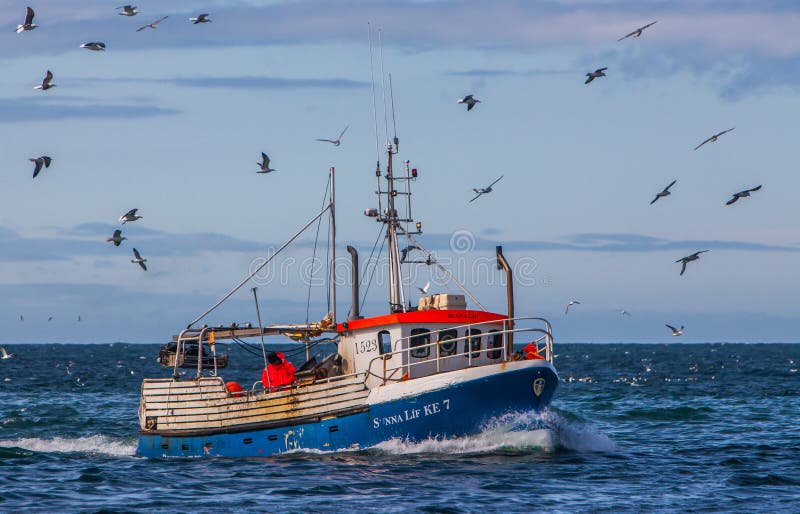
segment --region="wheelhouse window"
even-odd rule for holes
[[[388,354],[392,352],[391,343],[391,339],[389,331],[383,330],[378,333],[379,350],[381,355]]]
[[[411,330],[409,341],[409,345],[411,349],[410,356],[416,358],[427,358],[430,354],[430,347],[428,345],[430,341],[430,330],[423,328],[416,328]]]
[[[474,329],[468,329],[467,333],[468,339],[465,339],[464,344],[464,351],[465,357],[468,352],[473,352],[470,354],[473,359],[480,357],[481,341],[481,331],[473,328]]]
[[[489,336],[488,347],[492,349],[487,352],[488,359],[498,359],[501,357],[503,345],[503,334],[496,330],[489,331]]]
[[[438,338],[440,356],[446,356],[455,355],[457,348],[457,344],[455,340],[457,337],[457,330],[453,329],[439,331],[439,340]]]

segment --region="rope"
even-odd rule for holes
[[[315,216],[291,238],[285,243],[272,255],[268,258],[243,280],[214,305],[199,316],[186,327],[190,328],[196,323],[212,312],[234,294],[250,280],[282,251],[288,246],[310,226],[326,212],[330,209],[330,204]]]
[[[481,309],[485,311],[487,310],[457,279],[443,266],[436,260],[430,252],[426,249],[406,231],[400,224],[396,226],[403,232],[405,236],[417,246],[419,250],[423,252],[430,260],[434,264],[457,286]]]
[[[307,325],[309,321],[310,301],[313,279],[314,267],[319,236],[320,227],[321,227],[322,218],[318,218],[314,247],[312,255],[311,268],[307,296],[306,323]],[[325,205],[325,201],[327,198],[330,185],[330,181],[328,180],[323,198],[323,206]]]
[[[362,297],[361,304],[363,305],[370,287],[376,270],[378,266],[378,262],[382,253],[383,248],[386,242],[386,238],[384,238],[382,243],[371,274],[364,293]],[[372,256],[371,254],[370,260]],[[380,232],[379,235],[380,238]]]

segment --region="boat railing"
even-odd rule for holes
[[[540,357],[552,364],[554,359],[552,329],[550,324],[545,318],[519,317],[454,326],[399,338],[393,344],[393,351],[373,358],[368,364],[367,374],[381,380],[383,384],[412,378],[413,371],[424,365],[426,369],[425,376],[455,370],[445,364],[459,357],[467,359],[466,365],[457,369],[514,360],[510,344],[516,334],[540,334],[531,341]],[[502,336],[501,345],[494,344],[491,339],[484,345],[474,348],[474,340],[486,337]],[[541,321],[545,328],[533,327],[513,328],[517,322]],[[470,332],[485,325],[497,326],[498,322],[502,322],[504,328],[477,333]],[[420,336],[429,337],[431,342],[411,346],[412,339]],[[445,343],[455,345],[454,352],[443,354],[441,345]],[[458,329],[464,329],[464,336],[453,337],[449,334]],[[411,352],[423,352],[428,354],[424,357],[417,357]],[[404,361],[393,366],[392,358],[396,355],[405,359],[397,359],[393,362]],[[463,341],[464,351],[458,352],[459,343]],[[484,362],[479,359],[485,355],[492,362]],[[430,370],[431,365],[435,365],[435,370]],[[444,332],[449,333],[441,337]]]

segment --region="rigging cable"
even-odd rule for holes
[[[385,243],[388,238],[388,234],[387,237],[383,239],[383,241],[381,244],[379,252],[374,265],[364,293],[362,297],[361,304],[363,305],[370,287],[375,272],[378,266],[378,262],[382,253]]]
[[[314,246],[312,256],[307,296],[306,321],[307,325],[309,321],[310,303],[311,292],[313,281],[314,266],[316,261],[316,254],[318,243],[320,227],[322,220],[321,216],[318,220]],[[330,181],[327,182],[325,193],[323,197],[323,207],[328,196]]]
[[[380,148],[377,117],[376,96],[375,88],[374,67],[372,36],[372,30],[371,23],[368,22],[369,45],[370,61],[371,86],[372,96],[372,106],[375,135],[376,155],[376,159],[379,164],[380,161]]]

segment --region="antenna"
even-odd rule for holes
[[[373,43],[371,23],[368,22],[369,51],[370,55],[371,93],[372,91],[372,105],[374,125],[376,150],[376,176],[380,177],[380,148],[377,117],[376,97],[375,86],[373,48]]]
[[[388,117],[387,110],[386,89],[385,82],[384,59],[383,54],[382,35],[382,31],[380,28],[378,31],[378,42],[380,51],[381,67],[381,76],[384,114],[385,135],[387,142],[389,141],[388,130]]]
[[[395,153],[399,152],[399,138],[397,137],[396,122],[395,110],[393,97],[392,76],[389,72],[389,88],[391,104],[392,115],[393,125],[393,140],[395,147]]]

